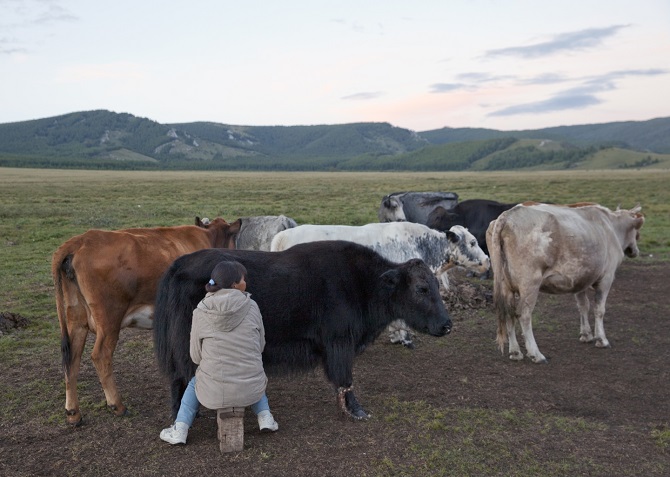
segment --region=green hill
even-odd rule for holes
[[[448,143],[509,137],[532,139],[547,139],[561,142],[569,142],[578,146],[616,146],[648,152],[670,154],[670,118],[659,118],[646,121],[635,121],[555,127],[533,130],[501,131],[477,128],[445,128],[421,132],[420,135],[433,144],[444,144]]]
[[[525,131],[502,131],[472,128],[446,128],[418,133],[384,123],[356,123],[337,125],[293,126],[238,126],[207,122],[164,124],[124,113],[96,110],[22,122],[0,124],[0,166],[58,168],[228,170],[474,170],[655,167],[667,168],[670,161],[670,117],[640,122],[626,122],[564,127]]]

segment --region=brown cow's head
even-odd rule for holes
[[[212,246],[214,248],[225,248],[234,249],[238,233],[239,234],[241,226],[241,218],[230,224],[224,219],[219,217],[212,220],[205,218],[201,219],[196,216],[195,221],[195,225],[208,231],[210,235]]]

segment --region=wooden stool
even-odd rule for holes
[[[220,450],[222,453],[235,452],[239,452],[243,450],[244,440],[244,429],[243,422],[245,407],[235,407],[231,408],[217,409],[218,438],[220,442]]]

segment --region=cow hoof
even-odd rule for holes
[[[538,364],[549,364],[549,362],[547,358],[545,357],[540,358],[530,357],[533,363]]]
[[[519,352],[511,352],[509,355],[509,359],[517,361],[523,360],[523,354]]]
[[[353,411],[348,413],[352,419],[359,421],[361,421],[368,420],[371,416],[370,414],[366,412],[362,409],[357,409],[359,410]]]
[[[118,406],[114,405],[108,405],[108,408],[113,412],[115,416],[120,417],[127,416],[129,415],[129,411],[126,407],[122,405]]]
[[[611,347],[610,343],[605,341],[605,342],[601,340],[596,340],[595,346],[599,348],[609,348]]]
[[[579,336],[581,337],[579,338],[580,342],[585,343],[590,343],[594,341],[594,339],[592,335],[588,335],[584,334]]]
[[[82,416],[79,410],[66,410],[66,420],[67,424],[73,427],[78,427],[82,425],[83,421]]]

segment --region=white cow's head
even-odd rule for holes
[[[490,266],[490,259],[482,250],[479,246],[476,238],[463,226],[457,225],[452,227],[446,233],[448,238],[453,245],[452,250],[451,259],[447,267],[457,265],[473,271],[477,273],[483,273],[489,270]]]
[[[383,198],[379,209],[378,216],[380,222],[393,222],[406,221],[406,217],[403,208],[403,204],[399,197],[390,195],[388,195]]]
[[[614,213],[616,218],[615,221],[615,226],[622,242],[624,253],[628,258],[636,258],[639,254],[638,241],[640,237],[640,230],[643,225],[645,220],[644,216],[641,212],[641,206],[639,205],[629,210],[623,210],[618,207]]]

